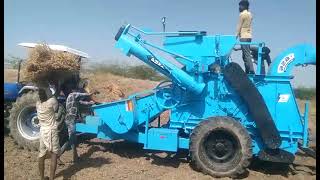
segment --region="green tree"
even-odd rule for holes
[[[18,69],[19,65],[19,63],[23,61],[23,59],[22,58],[11,55],[9,55],[10,59],[7,59],[7,62],[11,65],[13,69]]]

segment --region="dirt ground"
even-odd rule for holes
[[[122,141],[111,142],[94,139],[89,140],[81,140],[78,148],[78,152],[80,156],[80,161],[76,164],[71,164],[71,152],[67,151],[61,158],[65,165],[58,166],[56,174],[57,179],[130,179],[134,180],[139,179],[154,179],[165,180],[169,179],[184,180],[198,180],[215,179],[210,176],[198,172],[191,167],[186,157],[187,152],[180,152],[177,154],[158,153],[144,150],[141,145]],[[289,167],[281,164],[264,162],[256,160],[253,161],[248,170],[240,179],[247,179],[251,180],[260,179],[268,179],[272,180],[283,179],[316,179],[316,161],[299,151],[296,156],[293,166]],[[37,152],[33,152],[23,149],[19,149],[11,137],[6,135],[4,139],[4,179],[10,180],[23,179],[38,179]],[[135,92],[154,87],[157,83],[152,81],[136,80],[103,74],[96,76],[91,74],[87,76],[94,80],[95,85],[99,91],[109,90],[104,86],[110,82],[119,85],[126,96]],[[310,124],[311,135],[315,140],[315,118],[316,112],[315,105],[315,101],[311,101]],[[49,159],[46,162],[46,175],[48,175],[49,165]],[[303,101],[298,100],[299,107],[302,107]],[[315,141],[311,144],[315,147]],[[103,99],[109,97],[99,97]],[[221,178],[222,180],[231,178]],[[302,113],[305,109],[301,108]]]
[[[117,142],[110,142],[94,139],[85,141],[79,144],[78,150],[81,160],[76,164],[70,163],[72,156],[69,150],[60,158],[66,164],[63,166],[58,166],[56,179],[119,179],[154,179],[165,180],[169,179],[184,180],[204,180],[213,178],[196,171],[190,166],[184,154],[187,154],[182,152],[177,155],[172,155],[168,157],[166,153],[153,153],[149,151],[144,151],[141,145],[121,141]],[[316,161],[310,157],[306,157],[303,153],[298,153],[294,165],[298,172],[294,172],[286,166],[274,163],[263,162],[256,160],[254,161],[246,174],[242,178],[251,180],[260,179],[268,179],[272,180],[281,179],[316,179]],[[38,179],[37,156],[38,152],[32,152],[22,149],[18,149],[11,137],[5,137],[4,142],[4,178],[8,180],[25,179]],[[49,159],[46,162],[46,176],[49,172]],[[220,178],[223,180],[231,178]]]

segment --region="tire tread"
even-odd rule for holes
[[[236,177],[244,172],[249,165],[251,161],[252,154],[251,139],[246,129],[237,121],[230,117],[218,116],[219,117],[214,117],[204,121],[200,122],[193,130],[190,136],[190,146],[191,165],[197,170],[201,171],[205,174],[208,174],[214,177]],[[238,165],[234,168],[226,172],[218,172],[208,168],[199,158],[199,143],[204,136],[204,134],[208,133],[209,129],[213,130],[218,127],[228,128],[228,130],[232,130],[238,137],[241,144],[242,150],[242,156],[240,161]]]

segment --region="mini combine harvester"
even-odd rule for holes
[[[295,66],[316,65],[316,52],[314,47],[304,44],[294,46],[286,50],[274,59],[267,73],[262,75],[262,49],[266,44],[258,42],[246,43],[259,48],[256,74],[247,75],[237,63],[231,61],[230,54],[236,45],[243,44],[234,35],[209,35],[202,31],[156,32],[144,31],[129,24],[120,28],[115,37],[117,47],[127,56],[133,55],[161,73],[171,80],[162,82],[154,89],[135,94],[119,101],[92,106],[95,116],[87,116],[84,123],[77,123],[76,128],[78,132],[96,134],[97,138],[109,140],[122,139],[143,144],[145,149],[162,151],[175,152],[181,149],[189,150],[189,155],[194,166],[206,174],[219,177],[236,176],[244,172],[253,156],[262,160],[292,164],[298,148],[308,148],[308,102],[306,102],[304,114],[300,113],[290,81],[293,77],[291,73]],[[153,121],[160,121],[159,117],[165,110],[171,112],[168,121],[165,125],[150,126]],[[163,46],[158,46],[142,38],[142,36],[164,36]],[[178,67],[173,61],[180,63],[183,67]]]

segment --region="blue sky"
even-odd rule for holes
[[[46,42],[50,44],[62,44],[88,53],[93,61],[99,61],[105,63],[127,61],[137,62],[137,59],[125,57],[115,46],[114,37],[120,26],[127,22],[139,27],[146,27],[156,31],[162,31],[161,17],[167,16],[167,30],[171,31],[186,30],[204,30],[211,34],[234,34],[239,14],[237,0],[209,0],[187,1],[180,0],[172,1],[167,0],[157,1],[150,0],[122,1],[110,0],[106,1],[98,0],[57,0],[53,1],[35,0],[4,0],[4,57],[11,55],[22,57],[26,57],[26,50],[16,45],[21,42]],[[309,43],[316,46],[316,0],[308,0],[304,1],[298,0],[251,0],[250,9],[253,14],[253,40],[258,41],[264,41],[271,48],[271,57],[273,58],[283,50],[296,44],[303,43]],[[294,82],[295,86],[316,86],[316,67],[308,66],[294,71],[295,78]],[[232,57],[242,65],[241,59],[236,52]]]

